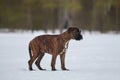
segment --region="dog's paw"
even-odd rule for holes
[[[61,69],[64,71],[69,71],[69,69],[63,68]]]
[[[57,71],[57,69],[52,69],[52,71]]]

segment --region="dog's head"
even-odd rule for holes
[[[77,27],[70,27],[69,29],[68,27],[68,32],[71,36],[72,39],[79,40],[83,39],[83,35],[82,37],[81,32]]]

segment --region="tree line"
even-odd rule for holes
[[[97,30],[102,32],[112,30],[119,32],[117,31],[120,31],[120,0],[0,0],[0,28],[16,29],[20,29],[35,30],[39,30],[41,29],[47,31],[45,30],[50,29],[54,31],[55,29],[59,29],[61,30],[70,26],[77,26],[84,30],[90,30],[88,31]]]

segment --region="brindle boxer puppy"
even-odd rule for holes
[[[29,70],[33,70],[32,65],[35,60],[37,61],[35,63],[38,68],[38,69],[42,70],[46,70],[42,68],[41,68],[40,64],[41,60],[46,52],[47,53],[48,53],[52,55],[52,59],[51,64],[52,70],[54,71],[56,70],[55,66],[56,60],[57,55],[60,55],[61,65],[62,70],[67,70],[65,66],[65,56],[66,50],[68,46],[68,44],[71,39],[80,40],[83,38],[81,34],[81,32],[78,28],[74,27],[69,27],[71,28],[67,28],[69,29],[63,33],[59,35],[44,35],[38,36],[31,41],[30,41],[29,45],[29,49],[30,59],[28,62],[29,68]]]

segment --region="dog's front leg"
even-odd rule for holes
[[[70,69],[66,69],[65,64],[65,52],[64,52],[61,54],[60,55],[61,66],[62,70],[68,70]]]
[[[55,54],[53,54],[52,57],[51,65],[52,71],[56,71],[56,68],[55,67],[57,55]]]

